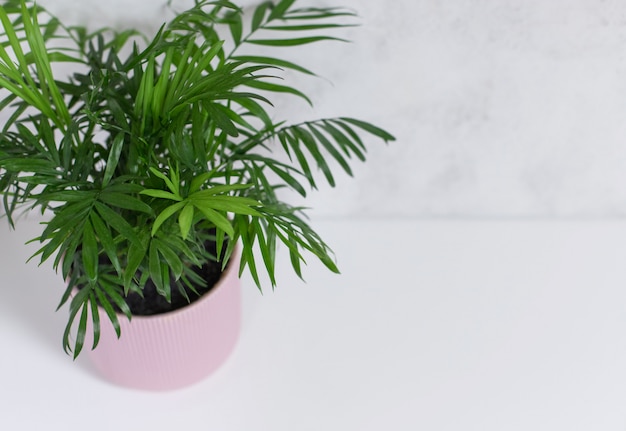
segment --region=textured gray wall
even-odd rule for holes
[[[294,98],[281,98],[277,116],[287,112],[295,119],[348,115],[375,122],[395,133],[399,141],[387,147],[372,141],[369,164],[356,167],[356,179],[342,177],[336,190],[314,193],[306,204],[316,208],[314,215],[339,217],[376,216],[422,217],[427,216],[622,216],[626,211],[626,5],[623,1],[581,0],[552,0],[548,2],[520,0],[397,0],[390,2],[375,0],[302,1],[302,5],[344,5],[358,10],[363,26],[338,33],[354,41],[350,44],[325,44],[291,52],[282,57],[300,60],[328,80],[296,79],[312,95],[316,105],[312,110]],[[165,15],[164,2],[152,0],[40,0],[41,4],[69,20],[93,26],[110,25],[156,28]],[[247,0],[239,3],[250,6],[256,2]]]

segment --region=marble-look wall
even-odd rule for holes
[[[326,43],[287,52],[283,57],[298,60],[319,73],[324,79],[293,77],[312,97],[316,106],[312,109],[292,97],[279,98],[278,117],[287,115],[295,120],[346,114],[374,122],[393,132],[399,140],[388,147],[372,140],[369,163],[355,167],[355,179],[341,176],[336,189],[313,193],[307,203],[318,217],[419,217],[442,216],[476,217],[541,216],[612,217],[626,215],[626,3],[615,0],[562,0],[540,1],[516,0],[302,0],[302,5],[344,5],[359,11],[361,26],[336,33],[353,41],[349,44]],[[120,27],[135,25],[148,29],[156,28],[165,16],[164,0],[38,0],[42,4],[66,19],[93,26],[112,25]],[[245,0],[239,3],[249,7],[256,1]]]

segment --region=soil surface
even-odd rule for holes
[[[171,303],[168,303],[166,299],[158,293],[155,286],[149,279],[143,290],[143,297],[137,293],[132,292],[125,298],[133,315],[151,315],[164,313],[176,310],[185,307],[190,303],[184,295],[180,292],[177,281],[171,280]],[[221,263],[210,261],[201,268],[196,271],[206,282],[206,287],[194,286],[199,295],[192,292],[187,289],[187,293],[191,302],[198,300],[204,294],[208,293],[215,285],[219,281],[221,274]]]
[[[142,291],[144,296],[137,293],[131,292],[128,296],[124,298],[130,309],[133,315],[142,316],[161,314],[177,310],[186,306],[201,298],[205,294],[210,292],[220,279],[222,273],[221,262],[209,261],[200,268],[196,268],[195,272],[206,282],[205,286],[194,286],[197,294],[186,288],[186,292],[189,299],[182,294],[179,287],[182,284],[171,278],[170,282],[171,290],[171,302],[169,302],[161,295],[157,291],[156,287],[152,281],[148,280]],[[206,247],[214,256],[216,253],[216,246],[214,242],[207,242]],[[109,263],[106,257],[100,256],[101,263]],[[122,312],[115,304],[111,304],[117,312]],[[81,285],[76,287],[80,289]]]

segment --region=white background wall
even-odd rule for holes
[[[317,104],[312,111],[292,97],[282,99],[281,112],[289,112],[294,119],[346,114],[377,123],[394,133],[399,140],[388,147],[372,140],[369,163],[356,168],[356,179],[342,177],[336,190],[313,194],[306,204],[317,208],[313,214],[324,217],[537,216],[612,217],[626,215],[626,3],[615,0],[552,0],[548,2],[520,0],[336,0],[302,0],[302,5],[344,5],[358,10],[363,26],[337,33],[355,41],[351,44],[325,44],[296,50],[282,57],[298,59],[329,80],[298,79]],[[41,4],[67,20],[96,27],[106,25],[156,28],[166,15],[162,0],[39,0]],[[257,3],[252,0],[239,0],[244,7]]]

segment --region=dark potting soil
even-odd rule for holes
[[[163,296],[158,293],[154,283],[149,279],[143,290],[143,298],[139,293],[131,292],[125,299],[133,315],[152,315],[164,313],[176,310],[184,307],[194,302],[212,289],[219,280],[221,275],[221,263],[210,261],[195,271],[206,281],[206,286],[194,286],[198,294],[186,289],[189,300],[181,293],[177,283],[173,279],[170,281],[171,289],[171,302],[168,302]]]
[[[177,310],[186,306],[196,301],[212,290],[219,280],[222,274],[222,262],[209,261],[200,268],[193,269],[205,282],[205,286],[193,286],[197,293],[195,293],[184,286],[188,299],[181,292],[179,286],[180,281],[175,281],[174,278],[170,278],[171,294],[171,300],[169,303],[163,296],[158,293],[155,284],[149,279],[142,290],[142,294],[131,292],[124,299],[131,311],[132,315],[139,315],[143,316],[161,314]],[[216,256],[216,246],[214,242],[206,242],[205,247],[212,255]],[[109,263],[106,257],[100,256],[101,263]],[[122,311],[114,304],[112,304],[118,313]],[[81,285],[76,288],[80,289]]]

